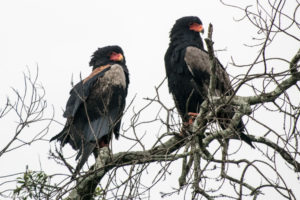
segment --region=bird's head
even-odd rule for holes
[[[180,18],[175,22],[175,23],[170,33],[179,31],[184,32],[199,32],[204,33],[204,30],[203,25],[200,19],[196,16],[188,16]]]
[[[116,64],[116,63],[120,64],[125,65],[125,59],[123,51],[120,46],[105,46],[107,47],[98,48],[98,50],[96,50],[92,56],[91,60],[89,64],[89,65],[93,67],[93,69],[97,68],[97,67],[109,64]]]
[[[170,35],[171,41],[174,40],[181,39],[179,38],[186,40],[201,40],[200,37],[199,33],[204,33],[204,30],[203,25],[200,19],[196,16],[187,16],[185,17],[184,17],[177,19],[174,25],[171,30]]]

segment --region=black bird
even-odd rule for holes
[[[166,74],[168,78],[168,84],[170,93],[172,93],[177,109],[185,125],[190,124],[192,118],[199,110],[199,108],[203,101],[207,99],[210,79],[210,63],[208,53],[204,50],[202,38],[198,32],[204,32],[203,26],[201,20],[195,16],[188,16],[180,18],[176,21],[170,33],[170,43],[164,58],[165,62]],[[233,89],[231,85],[229,77],[225,70],[219,61],[217,59],[216,80],[216,94],[219,96],[228,96],[233,94]],[[227,128],[230,121],[234,114],[234,107],[229,105],[225,107],[217,114],[218,122],[223,129]],[[242,120],[238,126],[239,137],[251,146],[253,147],[251,140],[248,136],[243,133],[244,129],[244,125]]]
[[[72,177],[76,176],[92,152],[97,156],[97,149],[109,145],[113,133],[118,140],[122,115],[125,105],[125,99],[127,95],[129,80],[129,75],[122,49],[118,46],[106,46],[95,51],[89,64],[93,67],[92,73],[86,78],[75,85],[70,92],[70,96],[67,102],[65,111],[63,115],[67,120],[65,125],[62,131],[51,139],[50,141],[57,140],[61,142],[61,147],[68,143],[71,145],[73,149],[78,150],[77,158],[79,161]]]

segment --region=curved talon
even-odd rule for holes
[[[180,134],[182,136],[186,135],[185,133],[188,129],[189,126],[193,124],[194,121],[199,114],[200,113],[188,112],[187,115],[189,116],[188,121],[184,122],[183,121],[183,125],[181,129]]]
[[[200,113],[188,112],[189,120],[188,121],[188,125],[194,124],[193,123],[195,119],[199,114]]]
[[[190,116],[197,117],[199,114],[200,113],[188,112],[188,116]]]

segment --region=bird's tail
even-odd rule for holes
[[[51,142],[55,140],[57,140],[61,142],[66,140],[66,138],[68,135],[67,136],[66,131],[67,127],[64,127],[64,129],[56,135],[50,139],[50,143]],[[64,141],[63,144],[65,143]]]
[[[240,136],[241,140],[242,140],[252,147],[253,148],[255,148],[253,145],[251,140],[249,136],[247,136],[244,132],[240,132]]]
[[[82,145],[82,150],[81,148],[77,155],[76,160],[79,159],[79,161],[72,176],[72,179],[74,179],[77,175],[85,163],[88,159],[88,158],[93,151],[95,149],[96,145],[95,143],[87,143],[89,144]]]
[[[251,138],[244,133],[245,129],[245,125],[244,125],[243,121],[240,121],[239,125],[238,126],[238,131],[240,139],[247,143],[249,145],[253,148],[255,148],[252,143]]]

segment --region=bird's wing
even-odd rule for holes
[[[95,120],[90,122],[91,123],[85,123],[83,130],[84,134],[84,141],[83,139],[84,144],[80,146],[79,152],[78,153],[75,160],[79,159],[79,161],[76,167],[75,172],[77,174],[87,160],[90,155],[98,144],[94,141],[97,141],[110,133],[114,127],[114,123],[117,119],[121,117],[120,114],[120,109],[117,107],[111,110],[110,110],[108,114],[100,117]]]
[[[125,106],[125,100],[127,92],[126,79],[124,71],[122,66],[116,64],[111,67],[111,71],[107,72],[106,79],[113,79],[120,84],[125,84],[124,87],[114,87],[113,84],[107,84],[107,87],[100,87],[93,92],[98,93],[107,93],[108,90],[110,90],[110,94],[102,98],[104,106],[103,110],[94,112],[98,112],[98,117],[93,119],[88,123],[85,124],[83,128],[84,136],[86,141],[96,141],[106,135],[114,131],[115,127],[120,119]],[[102,99],[95,98],[91,94],[88,101],[90,103],[99,101]],[[109,102],[109,105],[104,105]]]
[[[184,59],[189,70],[193,76],[196,82],[206,85],[208,90],[211,70],[210,69],[210,62],[208,53],[196,47],[195,47],[190,46],[186,48],[185,56]],[[231,94],[232,90],[231,82],[230,81],[229,76],[219,61],[217,59],[216,77],[217,81],[216,85],[216,89],[217,95],[222,95],[226,94],[227,95]]]
[[[201,88],[208,90],[209,88],[209,82],[211,70],[210,69],[210,62],[208,53],[198,48],[190,46],[186,48],[185,58],[184,59],[187,65],[189,70],[193,76],[197,83],[205,84],[205,88]],[[219,61],[217,59],[216,77],[217,81],[216,86],[216,92],[218,96],[225,95],[232,95],[233,91],[229,77],[229,76]],[[220,118],[219,122],[222,128],[224,129],[228,127],[228,121],[226,120],[223,121],[222,119],[229,119],[233,117],[234,113],[234,106],[229,105],[224,107],[222,111],[218,115],[219,119]],[[243,133],[244,129],[244,124],[242,120],[241,120],[238,126],[239,136],[240,138],[254,148],[252,144],[251,140],[248,136]]]
[[[63,115],[65,118],[74,117],[79,107],[87,98],[89,96],[90,90],[92,87],[94,83],[98,78],[103,76],[107,70],[108,71],[110,68],[110,66],[97,73],[93,74],[93,73],[86,79],[83,80],[78,83],[74,86],[70,92],[70,96],[68,100],[66,105],[66,109]]]
[[[107,96],[107,102],[114,102],[113,107],[109,106],[102,111],[99,111],[99,117],[95,118],[87,123],[85,122],[82,127],[83,137],[83,144],[79,143],[80,147],[79,151],[77,155],[76,159],[80,158],[77,166],[75,172],[77,173],[81,168],[87,160],[89,156],[93,151],[98,144],[99,146],[100,139],[106,138],[109,142],[112,132],[115,132],[115,136],[119,134],[114,131],[119,131],[120,126],[120,122],[125,105],[125,99],[127,91],[126,87],[120,87],[124,89],[117,89],[116,91],[112,88],[113,93]],[[120,81],[125,83],[125,74],[121,66],[120,67],[112,67],[111,70],[116,70],[110,73],[114,73],[114,78]],[[99,99],[95,99],[90,96],[88,101],[94,101]]]
[[[106,135],[107,135],[112,132],[115,125],[116,120],[118,120],[118,117],[119,119],[122,112],[122,111],[119,105],[115,105],[117,106],[111,109],[110,109],[108,113],[94,120],[89,123],[86,123],[83,130],[85,139],[87,141],[96,141]]]

